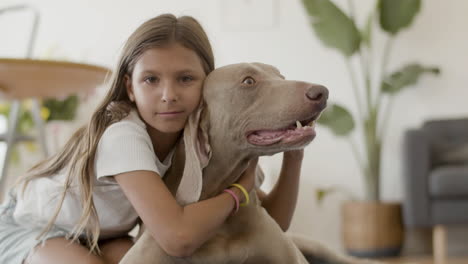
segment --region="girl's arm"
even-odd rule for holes
[[[235,202],[232,196],[228,193],[224,192],[212,198],[183,207],[178,204],[159,175],[154,172],[146,171],[133,171],[114,176],[116,180],[121,187],[138,214],[153,237],[167,254],[180,257],[190,256],[194,251],[215,234],[216,229],[221,226],[233,211],[235,207]],[[250,191],[254,186],[255,169],[257,164],[256,160],[253,160],[238,182]],[[244,197],[239,188],[230,188],[242,202]]]
[[[304,152],[303,150],[295,150],[291,151],[283,152],[283,160],[280,175],[274,187],[269,194],[267,194],[259,189],[257,189],[258,198],[262,201],[262,205],[270,215],[279,225],[283,231],[287,231],[290,225],[296,206],[301,168]]]

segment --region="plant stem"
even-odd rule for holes
[[[389,59],[389,57],[393,47],[393,37],[390,36],[387,40],[385,44],[384,52],[381,69],[380,80],[380,87],[378,87],[378,97],[375,103],[376,111],[377,109],[377,116],[381,116],[382,102],[384,93],[383,93],[382,89],[382,85],[385,80],[385,77],[387,70]],[[380,128],[378,133],[381,139],[384,132],[383,132],[386,127],[385,122],[386,124],[388,119],[389,113],[384,113],[385,116],[383,122],[385,123],[378,124]],[[391,106],[389,102],[386,111],[389,111]]]
[[[381,144],[379,139],[377,135],[377,117],[375,108],[372,108],[368,116],[366,116],[364,124],[364,130],[366,150],[368,164],[366,174],[367,181],[366,181],[369,198],[371,200],[379,200],[379,188],[380,168],[380,164]]]
[[[350,144],[352,150],[354,154],[356,161],[357,162],[360,169],[362,173],[366,174],[366,168],[359,152],[358,147],[355,141],[352,140],[351,137],[348,137],[349,140],[348,141]]]
[[[360,120],[364,115],[363,114],[362,105],[359,90],[357,84],[356,77],[355,79],[355,74],[352,68],[351,63],[349,58],[345,57],[345,61],[348,71],[349,72],[352,84],[352,87],[354,91],[354,94],[357,106],[358,115],[356,119],[356,120]]]
[[[368,165],[367,186],[370,199],[379,200],[380,196],[380,178],[381,152],[382,140],[381,133],[378,132],[378,119],[380,112],[383,96],[383,92],[381,88],[381,84],[385,79],[390,56],[393,45],[393,38],[389,37],[385,43],[380,76],[380,87],[377,88],[377,97],[374,106],[370,109],[369,114],[365,120],[364,128],[365,134],[365,139],[367,149]]]
[[[362,121],[365,117],[362,108],[362,104],[360,99],[360,95],[356,80],[355,74],[352,68],[351,64],[350,59],[345,57],[345,62],[347,66],[352,82],[352,86],[354,90],[354,93],[357,105],[358,113],[356,120],[361,122],[362,125]],[[369,178],[370,173],[369,168],[369,164],[371,163],[364,164],[363,162],[359,162],[361,171],[366,178]],[[351,140],[351,145],[352,149],[355,154],[357,159],[360,160],[359,152],[356,144],[354,144]],[[366,133],[362,133],[363,139],[363,141],[366,142]],[[364,126],[364,131],[366,131],[365,124],[363,124]],[[369,179],[366,181],[369,182]],[[369,162],[369,160],[366,161]],[[367,153],[368,155],[368,150]]]
[[[361,66],[361,70],[363,75],[363,79],[365,83],[366,93],[367,111],[368,113],[371,111],[372,105],[371,98],[372,100],[372,95],[370,83],[369,72],[369,68],[366,62],[364,64],[363,57],[362,46],[359,51],[359,59]]]
[[[381,139],[385,138],[387,131],[387,129],[391,114],[395,100],[394,101],[394,96],[390,96],[392,97],[389,97],[389,100],[383,113],[384,115],[379,132],[379,136]]]
[[[372,27],[373,23],[372,22],[371,27],[369,34],[369,39],[368,41],[366,61],[367,67],[367,72],[369,80],[369,86],[371,87],[371,91],[373,88],[373,84],[372,80],[373,75],[373,71],[371,71],[373,63],[373,58],[372,39]],[[372,10],[372,16],[371,20],[374,21],[376,14],[375,10]]]
[[[385,76],[386,74],[389,61],[389,57],[393,47],[393,38],[389,37],[385,43],[384,47],[384,51],[382,61],[380,76],[380,87],[378,87],[377,99],[375,101],[375,106],[378,110],[381,103],[383,98],[382,84],[385,80]]]
[[[352,86],[354,90],[355,97],[357,105],[358,112],[358,116],[357,120],[359,120],[363,115],[363,109],[361,108],[362,104],[360,98],[360,94],[358,88],[356,79],[355,74],[352,68],[351,61],[351,59],[347,57],[343,58],[345,59],[346,65],[352,82]],[[354,24],[356,24],[355,17],[355,13],[354,4],[353,0],[348,0],[349,14],[350,19],[352,20]]]
[[[359,119],[365,121],[362,123],[364,132],[363,134],[367,159],[366,158],[367,164],[363,163],[359,158],[358,146],[350,139],[351,146],[354,152],[362,173],[366,180],[367,195],[369,200],[379,200],[379,195],[380,149],[381,142],[379,140],[377,133],[377,112],[372,100],[373,98],[370,69],[371,46],[369,38],[368,50],[364,50],[363,42],[359,48],[359,58],[360,68],[362,75],[362,79],[365,89],[364,99],[366,104],[365,107],[359,99],[358,87],[355,90],[357,104],[361,107]],[[352,71],[351,63],[347,59],[347,66],[353,80],[353,85],[357,87],[357,82]],[[350,14],[352,21],[356,24],[354,17],[354,8],[352,0],[349,0]],[[366,52],[367,51],[367,55],[365,58]]]

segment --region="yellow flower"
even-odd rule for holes
[[[40,114],[43,119],[43,120],[47,120],[49,118],[50,114],[50,110],[46,107],[42,106],[44,107],[41,107],[41,109]]]

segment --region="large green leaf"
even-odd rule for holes
[[[302,0],[303,3],[310,17],[312,27],[317,35],[326,46],[337,49],[346,56],[351,56],[359,49],[360,41],[360,33],[353,21],[329,0]]]
[[[401,69],[393,73],[388,77],[383,80],[381,87],[382,91],[386,93],[393,94],[397,93],[405,87],[415,84],[420,77],[422,75],[426,73],[439,74],[440,70],[435,67],[425,67],[415,63],[411,64],[405,66]]]
[[[327,127],[331,129],[333,133],[339,136],[346,136],[351,133],[355,126],[355,123],[353,117],[347,109],[337,104],[332,104],[327,107],[322,114],[318,122],[318,123]]]
[[[380,0],[378,5],[380,17],[380,24],[383,30],[389,33],[394,35],[400,30],[410,25],[413,19],[420,9],[421,5],[421,0]]]

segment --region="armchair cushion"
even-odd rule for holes
[[[462,118],[460,119],[434,120],[428,121],[424,124],[422,129],[427,136],[430,146],[432,168],[443,165],[458,163],[468,163],[468,154],[468,118]]]
[[[433,166],[454,165],[468,165],[468,142],[456,142],[452,141],[452,142],[444,144],[439,143],[433,147]]]
[[[451,166],[444,166],[438,167],[431,171],[429,177],[429,195],[434,199],[468,199],[468,165],[459,166],[455,165]]]

